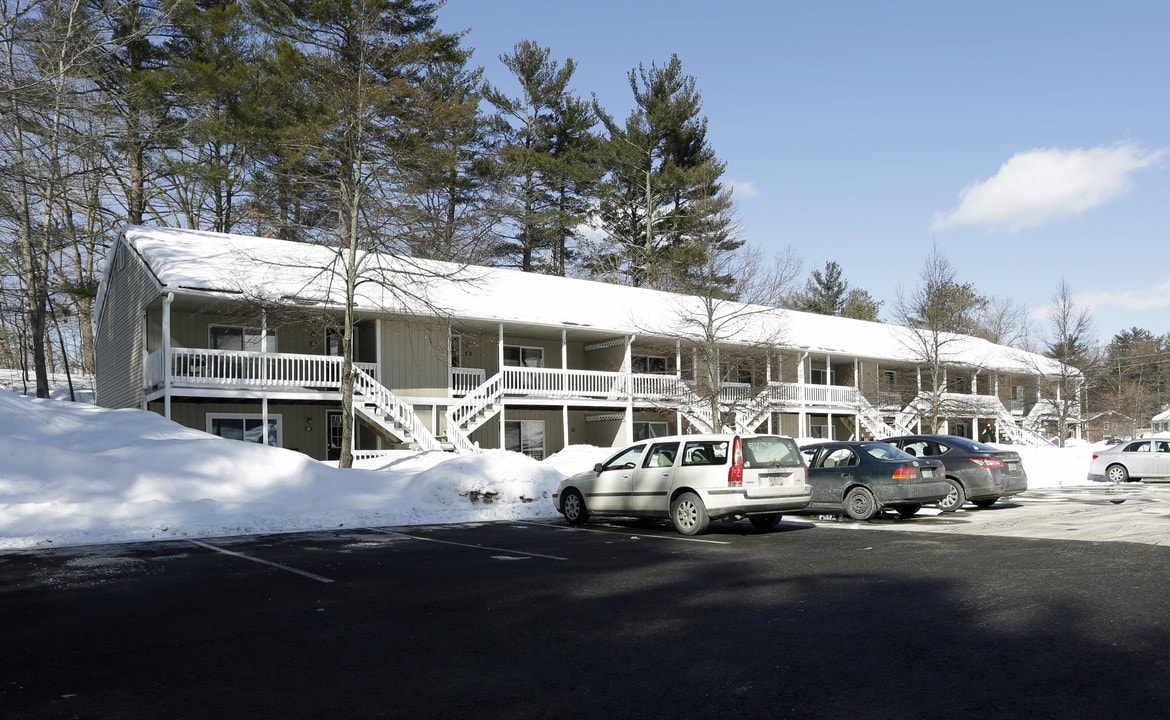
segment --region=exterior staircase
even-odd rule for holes
[[[363,369],[355,366],[353,370],[354,378],[353,404],[355,414],[380,434],[391,441],[425,450],[443,450],[441,444],[419,419],[412,406],[398,397]]]

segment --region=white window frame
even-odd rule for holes
[[[631,355],[632,372],[639,374],[668,375],[673,374],[672,364],[674,358],[664,355],[637,354],[636,353]]]
[[[209,324],[208,329],[208,349],[228,349],[217,347],[215,339],[217,330],[234,330],[239,332],[242,347],[230,349],[237,350],[259,352],[265,349],[264,332],[262,328],[250,326],[222,324]],[[269,352],[276,352],[276,335],[270,333],[267,348]],[[249,347],[248,341],[249,337],[254,337],[254,347]]]
[[[545,421],[541,419],[518,419],[504,421],[504,436],[507,450],[521,453],[542,461],[546,456],[546,444]],[[519,448],[507,446],[510,426],[518,426]],[[539,426],[540,443],[538,447],[527,442],[530,438],[528,429]]]
[[[504,367],[530,367],[541,368],[545,367],[544,358],[544,348],[539,346],[529,346],[510,344],[503,345],[504,363]],[[517,358],[515,362],[511,361],[507,356],[509,350],[517,350]],[[534,365],[527,362],[529,351],[533,355],[537,356],[538,363]]]
[[[263,423],[263,415],[259,413],[223,413],[206,413],[206,431],[210,434],[217,435],[214,431],[214,421],[221,420],[255,420]],[[281,414],[269,413],[268,418],[269,424],[275,424],[276,436],[274,447],[283,447],[283,419]]]
[[[662,421],[636,421],[633,422],[633,440],[638,441],[647,440],[659,437],[669,436],[672,432],[669,423]],[[641,428],[642,432],[638,432]]]

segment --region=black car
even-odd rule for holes
[[[945,479],[946,467],[938,460],[914,457],[888,444],[880,442],[821,442],[803,446],[801,451],[808,466],[808,482],[812,487],[812,497],[809,508],[839,512],[843,509],[854,520],[868,520],[885,508],[891,508],[904,518],[914,516],[924,504],[936,502],[946,497],[952,489]]]
[[[947,435],[912,435],[882,439],[916,457],[938,458],[945,464],[951,491],[937,506],[945,513],[960,509],[968,499],[978,507],[988,508],[1000,499],[1027,491],[1027,478],[1019,454],[1015,451],[999,449],[971,439]]]

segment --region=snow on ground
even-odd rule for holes
[[[341,470],[294,451],[225,439],[178,425],[154,413],[140,410],[114,410],[60,400],[35,400],[0,389],[0,550],[346,528],[554,518],[551,492],[562,477],[588,468],[609,455],[614,449],[575,445],[540,462],[517,453],[493,450],[474,457],[438,452],[399,452],[377,460],[361,461],[354,470]],[[1091,484],[1086,478],[1092,451],[1103,446],[1082,445],[1068,448],[1019,448],[1032,488]]]

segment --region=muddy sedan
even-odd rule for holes
[[[812,499],[808,509],[832,512],[844,512],[855,520],[869,520],[885,508],[891,508],[904,518],[913,517],[925,504],[938,502],[947,496],[951,489],[945,478],[946,470],[941,461],[914,457],[888,444],[877,442],[825,442],[806,445],[801,449],[808,466],[809,483],[812,487]]]

